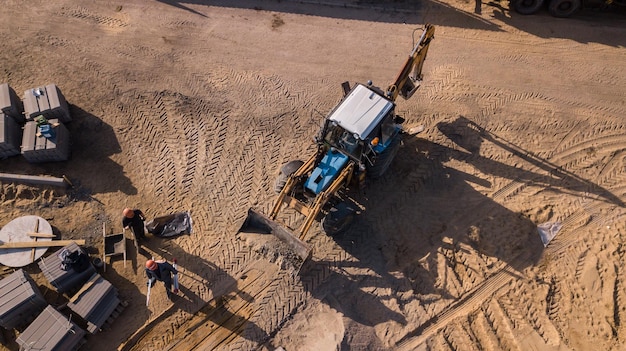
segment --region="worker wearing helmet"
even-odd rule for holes
[[[146,260],[146,274],[149,280],[147,284],[152,288],[157,280],[163,281],[166,289],[168,299],[171,299],[173,295],[171,291],[172,281],[172,274],[177,274],[178,272],[171,264],[164,260],[156,261],[152,259]]]
[[[144,223],[145,217],[141,210],[137,209],[125,208],[123,211],[123,217],[122,224],[125,229],[131,228],[137,240],[142,240],[146,238],[145,233],[145,228]]]

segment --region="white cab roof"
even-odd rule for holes
[[[335,122],[348,131],[356,135],[362,140],[371,133],[375,126],[377,126],[383,118],[393,107],[393,103],[359,83],[331,114],[328,119]]]

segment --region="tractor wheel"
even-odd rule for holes
[[[299,160],[293,160],[283,165],[280,170],[279,174],[275,180],[274,189],[276,193],[280,193],[284,187],[289,177],[299,169],[304,163],[303,161]]]
[[[515,11],[523,15],[528,15],[536,13],[540,9],[544,3],[544,0],[512,0],[513,6]]]
[[[569,17],[581,8],[581,0],[551,0],[548,9],[550,14],[555,17],[564,18]]]
[[[320,225],[327,235],[331,236],[335,236],[340,234],[346,231],[350,226],[354,220],[355,216],[355,211],[346,204],[342,202],[330,209],[326,216],[321,220]]]
[[[383,176],[390,166],[398,151],[400,147],[400,141],[398,136],[391,143],[384,151],[377,156],[373,166],[368,167],[367,172],[368,177],[374,179]]]

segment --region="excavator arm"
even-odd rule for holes
[[[405,99],[409,99],[419,87],[422,79],[422,69],[428,50],[430,42],[434,37],[434,26],[430,24],[426,24],[420,38],[398,75],[395,81],[387,88],[386,95],[390,100],[395,101],[398,95],[400,95]]]

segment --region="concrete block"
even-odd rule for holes
[[[30,121],[25,124],[23,132],[21,153],[28,162],[35,163],[44,162],[65,161],[69,159],[70,155],[70,137],[69,132],[65,126],[57,119],[52,119],[48,121],[52,124],[59,123],[53,129],[55,133],[54,137],[49,139],[42,136],[37,136],[38,128],[36,122]]]
[[[71,318],[65,316],[49,304],[37,317],[18,337],[16,341],[22,350],[77,350],[84,341],[85,331],[76,324],[72,322]]]
[[[12,118],[0,111],[0,159],[20,154],[21,150],[20,149],[22,133],[21,126]]]
[[[23,113],[22,114],[23,109],[22,104],[15,91],[6,83],[0,85],[0,111],[9,116],[15,119],[16,122],[21,123],[25,123],[25,117]]]
[[[112,284],[96,273],[90,279],[70,300],[67,305],[70,309],[86,321],[88,326],[87,331],[93,334],[100,330],[106,321],[109,319],[120,303],[117,290]]]
[[[34,319],[47,305],[47,304],[37,286],[28,273],[21,268],[0,281],[0,326],[10,330],[11,329],[21,327]]]
[[[27,120],[32,120],[37,116],[42,115],[48,119],[58,119],[64,123],[70,122],[71,118],[69,110],[69,106],[65,98],[58,87],[54,84],[49,84],[45,86],[26,90],[23,97],[25,114]]]

